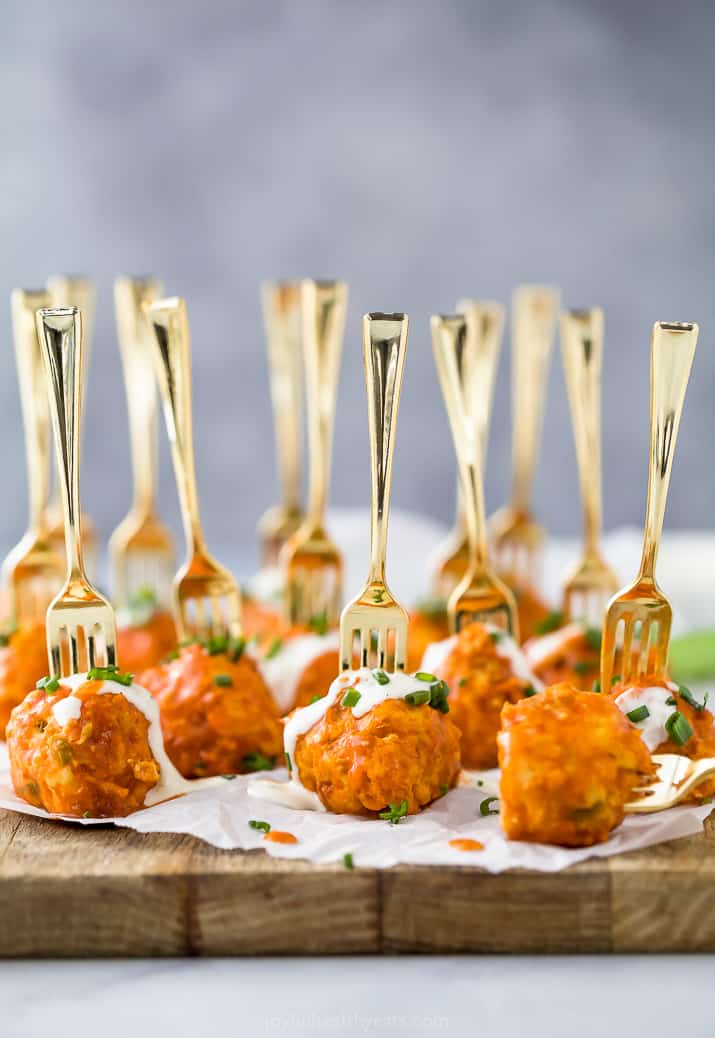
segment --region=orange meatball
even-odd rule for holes
[[[600,632],[577,624],[569,625],[530,640],[524,646],[524,653],[531,668],[537,677],[547,685],[555,684],[565,681],[580,689],[591,691],[600,674]]]
[[[575,689],[566,683],[561,683],[515,705],[506,704],[502,713],[502,729],[498,737],[499,763],[501,768],[500,799],[501,822],[507,838],[568,846],[588,846],[607,840],[609,833],[624,819],[624,806],[631,797],[634,787],[643,784],[645,777],[654,774],[649,752],[635,728],[608,697]]]
[[[188,778],[255,770],[248,760],[255,755],[274,760],[282,751],[282,731],[279,716],[268,689],[253,659],[242,651],[242,642],[234,646],[222,639],[204,645],[192,643],[180,649],[175,657],[145,672],[140,680],[159,702],[162,727],[167,754],[181,774]]]
[[[120,627],[117,632],[117,655],[123,667],[134,673],[145,670],[159,663],[177,644],[177,634],[172,615],[166,610],[156,609],[144,622]]]
[[[551,614],[550,607],[537,593],[534,589],[524,584],[517,585],[512,583],[510,585],[516,599],[520,640],[523,642],[532,637],[538,632],[540,625],[544,623]]]
[[[147,793],[160,781],[161,771],[148,742],[149,722],[141,710],[120,693],[109,694],[100,690],[106,685],[102,679],[83,682],[73,693],[66,685],[51,682],[46,689],[34,689],[13,711],[7,729],[7,737],[12,783],[17,794],[31,804],[51,812],[76,817],[102,817],[125,816],[143,807]],[[70,711],[64,723],[59,722],[54,709],[71,695],[81,701],[77,717]]]
[[[0,738],[3,738],[12,709],[22,701],[28,691],[47,673],[48,661],[46,642],[45,626],[43,622],[38,622],[16,630],[8,636],[0,636]]]
[[[459,732],[447,715],[426,705],[411,706],[402,699],[388,699],[375,706],[361,717],[355,717],[351,709],[336,701],[311,729],[297,740],[293,765],[297,767],[302,784],[317,795],[328,810],[335,813],[373,815],[382,811],[389,805],[407,803],[407,813],[415,813],[445,793],[455,782],[460,771]]]
[[[256,599],[244,593],[242,604],[242,625],[244,634],[247,639],[255,639],[260,643],[267,642],[276,637],[282,637],[287,627],[279,611],[271,608],[261,603]]]
[[[304,669],[298,681],[296,689],[294,707],[300,707],[308,705],[317,698],[322,698],[340,670],[339,654],[337,650],[329,650],[315,657]]]
[[[407,664],[407,671],[414,671],[418,669],[425,652],[430,644],[441,641],[449,636],[449,630],[446,603],[440,600],[429,600],[418,604],[416,608],[410,615]]]
[[[513,703],[534,692],[534,684],[523,677],[515,675],[510,657],[500,654],[500,639],[507,637],[491,631],[480,623],[472,623],[460,632],[453,647],[442,664],[434,669],[450,688],[450,717],[462,733],[461,746],[462,763],[465,767],[481,769],[495,767],[497,763],[497,749],[496,740],[500,725],[501,710],[504,703]]]

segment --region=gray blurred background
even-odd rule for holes
[[[465,295],[507,300],[516,281],[557,282],[567,306],[602,305],[606,313],[604,413],[605,525],[642,522],[647,472],[649,339],[655,319],[699,321],[701,335],[682,425],[666,523],[671,527],[711,527],[715,500],[715,475],[711,464],[715,258],[714,194],[715,9],[711,3],[540,0],[536,2],[323,2],[319,0],[58,2],[3,0],[0,60],[0,296],[7,301],[12,286],[35,287],[51,272],[84,272],[97,278],[99,306],[88,396],[83,471],[83,502],[106,536],[127,508],[130,484],[125,402],[113,321],[111,282],[116,273],[156,273],[170,292],[187,296],[193,336],[197,463],[209,543],[248,566],[255,560],[255,522],[275,495],[272,435],[258,287],[264,277],[339,276],[349,281],[351,294],[337,417],[332,502],[342,506],[366,506],[369,493],[366,411],[359,316],[367,310],[407,310],[412,321],[395,465],[393,504],[449,520],[453,511],[455,465],[433,365],[427,319]],[[581,522],[575,465],[560,358],[554,351],[535,509],[554,533],[576,532]],[[25,520],[25,474],[8,305],[0,310],[5,362],[0,375],[0,422],[4,467],[0,547],[19,539]],[[486,491],[489,510],[501,504],[509,487],[510,426],[508,338],[496,392]],[[177,505],[166,451],[162,446],[162,507],[174,523]]]

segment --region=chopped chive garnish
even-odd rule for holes
[[[10,640],[10,636],[5,633],[0,633],[0,647],[8,647]]]
[[[428,690],[418,690],[404,696],[404,701],[409,705],[414,707],[423,705],[430,702],[431,698],[431,692]]]
[[[251,828],[257,831],[260,831],[264,833],[269,833],[271,830],[271,825],[266,821],[251,819],[248,824]]]
[[[595,679],[592,686],[592,691],[595,693],[601,693],[601,684],[600,679]]]
[[[70,744],[65,740],[61,739],[56,742],[54,746],[55,753],[61,765],[64,766],[68,765],[71,761],[73,756]]]
[[[85,810],[82,817],[86,819],[92,818],[93,816],[92,812],[88,810]]]
[[[227,781],[231,781],[237,778],[237,774],[233,773],[228,774],[227,772],[227,774],[223,774],[221,777]]]
[[[379,813],[379,819],[390,821],[390,824],[398,824],[403,817],[407,814],[408,808],[408,802],[406,799],[397,804],[389,804],[386,810]]]
[[[702,711],[705,707],[705,702],[700,702],[696,700],[691,691],[686,686],[680,685],[678,689],[678,694],[692,707],[697,711]]]
[[[573,669],[575,673],[582,676],[582,675],[586,674],[593,669],[593,665],[586,661],[578,661],[573,664]]]
[[[557,611],[552,611],[543,619],[534,626],[535,634],[542,635],[554,631],[563,626],[564,620],[563,612]]]
[[[497,796],[490,796],[481,801],[480,806],[480,815],[485,816],[497,814],[499,813],[498,809],[494,810],[491,809],[491,804],[499,801]]]
[[[528,684],[524,689],[524,697],[527,698],[532,697],[537,694],[533,684]]]
[[[320,694],[314,694],[311,698],[309,706],[316,702],[323,698]]]
[[[341,705],[350,708],[356,706],[361,698],[361,693],[354,688],[350,687],[346,691],[341,701]]]
[[[458,684],[457,682],[459,688],[466,686],[469,680],[467,677],[464,677],[459,679]]]
[[[618,675],[614,675],[611,680],[611,683],[612,687],[621,681],[621,676],[619,673]]]
[[[430,707],[446,714],[450,710],[447,698],[449,694],[449,688],[445,681],[441,680],[432,685],[430,689]]]
[[[206,769],[207,765],[203,761],[199,760],[194,764],[194,770],[201,771]]]
[[[105,667],[96,667],[89,670],[87,674],[87,681],[95,680],[100,681],[113,681],[127,687],[132,684],[134,675],[129,673],[121,673],[115,665]]]
[[[381,685],[385,685],[389,683],[390,679],[384,671],[380,670],[375,670],[373,673],[375,680]]]
[[[244,755],[242,762],[243,769],[247,772],[255,772],[269,770],[273,769],[275,758],[266,756],[258,751],[252,751]]]
[[[683,745],[690,739],[693,734],[693,730],[687,719],[683,714],[676,710],[668,718],[665,723],[665,728],[672,741],[679,745]]]
[[[353,857],[352,853],[346,853],[343,857],[343,864],[346,869],[351,870],[354,868],[354,864]]]
[[[665,704],[670,706],[674,706],[676,705],[676,701],[675,697],[671,695],[666,698],[665,703]]]
[[[479,779],[478,779],[476,783],[477,787],[483,787],[484,783],[483,780]]]
[[[59,680],[55,677],[44,677],[36,683],[36,688],[44,690],[48,694],[54,693],[59,687]]]
[[[233,687],[233,680],[231,676],[226,674],[218,674],[214,676],[214,684],[219,687]]]
[[[438,681],[436,675],[426,672],[420,671],[415,674],[415,678],[419,681],[422,681],[428,683],[432,683]]]
[[[640,705],[626,713],[626,717],[633,723],[638,723],[646,719],[650,716],[650,711],[646,705]]]
[[[161,662],[166,663],[172,662],[178,658],[180,654],[178,649],[174,649],[166,654],[163,658]]]
[[[327,616],[327,612],[323,611],[322,613],[312,616],[308,622],[309,628],[315,633],[319,635],[324,635],[328,633],[329,627]]]
[[[287,751],[284,754],[286,766],[288,771],[291,772],[292,770],[292,764],[290,755]]]
[[[442,795],[443,796],[447,794],[450,790],[450,785],[446,783],[444,783],[440,785],[441,796]]]
[[[283,644],[283,640],[280,638],[275,638],[270,645],[265,654],[265,659],[272,659],[281,651]]]
[[[584,633],[585,638],[589,647],[597,652],[601,650],[602,632],[598,628],[588,627]]]
[[[489,636],[492,642],[496,643],[500,642],[503,636],[503,633],[498,631],[490,631]]]

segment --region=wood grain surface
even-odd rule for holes
[[[65,957],[314,954],[416,952],[517,952],[521,953],[715,951],[715,813],[706,823],[703,834],[604,860],[593,859],[558,874],[518,870],[493,876],[470,867],[396,867],[388,870],[356,869],[273,859],[261,851],[222,851],[187,836],[143,835],[112,827],[84,829],[0,811],[0,957]]]

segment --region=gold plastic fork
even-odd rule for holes
[[[46,286],[50,296],[50,305],[57,308],[76,307],[81,311],[83,328],[83,349],[82,396],[84,400],[87,387],[87,376],[93,338],[95,311],[95,291],[93,283],[87,278],[75,275],[52,275],[47,279]],[[47,510],[50,541],[60,553],[64,551],[65,535],[63,511],[60,488],[58,480]],[[96,569],[98,549],[97,536],[93,520],[84,512],[81,518],[83,554],[86,569],[93,575]],[[82,431],[80,427],[79,434],[81,443]]]
[[[347,301],[347,284],[338,281],[322,282],[307,280],[301,283],[301,301],[308,426],[309,466],[309,497],[305,520],[284,546],[279,559],[285,574],[284,602],[287,620],[292,624],[307,624],[319,615],[330,628],[338,625],[341,610],[343,562],[341,553],[325,529],[325,521],[338,376]]]
[[[499,303],[465,299],[458,302],[456,310],[465,316],[467,338],[475,369],[475,392],[474,413],[482,446],[482,465],[485,464],[493,395],[493,390],[503,336],[504,318],[504,307]],[[467,569],[469,554],[466,523],[460,482],[458,477],[456,519],[454,528],[436,551],[435,571],[433,580],[435,597],[446,600]]]
[[[513,477],[511,502],[491,517],[490,529],[497,571],[514,587],[538,587],[541,577],[541,564],[544,530],[534,519],[531,512],[532,485],[541,438],[547,374],[553,342],[560,295],[556,288],[522,285],[515,290],[512,300],[512,437]]]
[[[363,349],[367,391],[371,466],[371,547],[368,580],[360,595],[345,607],[340,618],[340,652],[341,670],[352,668],[354,639],[359,639],[359,667],[371,666],[396,672],[405,670],[407,653],[408,613],[393,596],[386,582],[385,564],[394,443],[408,332],[408,317],[403,314],[370,313],[363,317]],[[388,655],[391,645],[394,653],[391,666]]]
[[[650,813],[667,809],[681,802],[704,781],[715,773],[715,758],[705,758],[694,760],[675,754],[652,755],[651,759],[656,766],[655,781],[645,786],[635,788],[633,792],[641,794],[640,798],[626,803],[625,808],[626,813]]]
[[[82,318],[78,307],[63,308],[42,308],[36,312],[37,330],[50,388],[50,407],[56,447],[58,475],[63,506],[67,571],[65,584],[49,606],[46,617],[46,628],[50,673],[55,676],[67,676],[98,666],[110,666],[116,663],[116,639],[114,613],[110,605],[92,586],[85,573],[83,560],[79,486],[80,448],[79,439],[82,386]]]
[[[447,611],[451,629],[457,631],[475,621],[492,623],[507,630],[514,638],[518,640],[518,622],[513,593],[491,571],[488,558],[482,472],[483,447],[475,414],[476,382],[479,373],[475,369],[469,347],[466,322],[463,315],[435,316],[430,319],[435,360],[454,442],[461,484],[468,538],[469,556],[467,571],[448,599]]]
[[[3,583],[8,592],[9,616],[18,627],[42,619],[49,604],[63,582],[65,561],[50,543],[46,515],[49,487],[49,418],[47,384],[34,315],[39,308],[50,306],[47,292],[15,289],[11,295],[12,323],[26,447],[29,500],[28,528],[21,541],[10,551],[2,566]]]
[[[258,529],[261,540],[261,556],[263,566],[276,566],[283,546],[299,527],[304,518],[301,500],[302,390],[300,282],[288,282],[265,283],[262,287],[262,302],[266,337],[275,440],[281,501],[266,511],[259,521]]]
[[[655,567],[662,530],[672,464],[684,399],[697,341],[699,327],[695,324],[656,322],[653,327],[651,350],[650,402],[650,455],[648,490],[642,558],[637,580],[609,602],[604,622],[601,652],[601,687],[605,690],[611,689],[617,650],[622,650],[619,666],[620,680],[624,683],[633,683],[647,675],[650,682],[656,684],[667,679],[672,608],[655,581]]]
[[[618,578],[602,557],[599,544],[602,524],[601,436],[601,375],[603,340],[603,312],[599,307],[586,310],[571,310],[561,314],[561,348],[572,420],[584,518],[584,541],[581,559],[564,583],[563,612],[566,621],[576,620],[600,629],[606,604],[618,588]]]
[[[158,518],[156,505],[157,431],[157,408],[151,334],[143,307],[161,296],[161,285],[154,278],[116,278],[114,289],[117,326],[127,398],[134,484],[134,497],[131,509],[112,534],[109,545],[112,568],[112,589],[116,605],[126,607],[132,598],[145,589],[153,591],[159,603],[168,600],[175,563],[173,538],[165,525]]]
[[[146,309],[153,336],[153,355],[171,450],[187,545],[187,562],[178,570],[173,585],[174,616],[180,640],[227,636],[238,639],[241,635],[241,603],[239,586],[233,576],[210,555],[207,549],[201,525],[195,469],[192,426],[190,333],[185,301],[179,297],[154,301]]]

